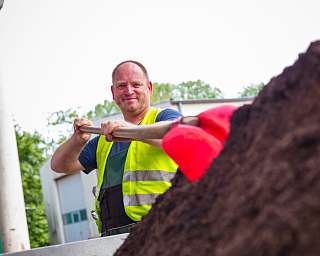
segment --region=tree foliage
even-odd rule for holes
[[[48,121],[48,125],[57,125],[63,123],[67,123],[71,124],[72,123],[74,118],[77,117],[78,114],[76,110],[74,109],[69,109],[65,111],[62,111],[62,110],[54,112],[49,116]]]
[[[264,83],[260,83],[258,84],[254,84],[244,87],[243,91],[239,93],[241,98],[250,97],[256,97],[260,91],[261,91],[264,86]]]
[[[20,165],[26,209],[27,220],[29,232],[30,242],[32,248],[48,245],[48,229],[43,199],[41,189],[40,176],[39,171],[45,160],[45,143],[41,135],[36,132],[33,134],[23,131],[17,126],[15,128]]]
[[[95,117],[101,117],[109,115],[120,111],[119,107],[118,107],[114,101],[111,101],[105,100],[103,104],[98,104],[95,106],[94,111],[89,111],[86,115],[87,118],[91,119]]]
[[[172,92],[175,87],[175,85],[174,84],[166,83],[153,83],[153,89],[151,98],[151,102],[154,104],[158,103],[162,101],[166,101],[171,99],[172,97]]]
[[[58,145],[65,141],[68,138],[72,131],[72,124],[75,118],[79,116],[78,111],[75,109],[71,108],[64,111],[62,110],[51,113],[49,117],[47,118],[48,136],[50,136],[45,138],[46,150],[45,148],[46,152],[47,155],[51,155]]]
[[[205,99],[222,98],[222,94],[221,90],[215,87],[212,87],[208,84],[200,80],[196,80],[198,81],[191,81],[183,82],[175,86],[173,92],[172,98],[175,100],[179,100],[198,99]]]
[[[191,81],[183,82],[177,85],[168,83],[153,83],[153,91],[151,101],[154,104],[166,100],[180,100],[199,99],[203,99],[222,98],[223,96],[221,91],[219,88],[213,87],[201,80],[197,80],[195,81]]]

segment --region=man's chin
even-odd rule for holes
[[[137,112],[138,109],[137,106],[132,105],[130,106],[126,106],[124,109],[125,112],[133,113]]]
[[[145,107],[144,109],[142,106],[134,104],[130,105],[127,105],[122,108],[121,108],[123,113],[138,114],[139,114],[144,111]]]

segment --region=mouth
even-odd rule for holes
[[[121,101],[131,104],[129,103],[133,103],[137,101],[137,98],[125,98]]]

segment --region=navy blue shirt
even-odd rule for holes
[[[107,173],[108,177],[104,182],[103,187],[110,187],[122,183],[122,175],[119,175],[119,169],[121,173],[123,171],[126,157],[130,142],[114,142],[108,157],[106,167],[108,166],[108,170],[105,174]],[[79,160],[82,165],[85,169],[84,172],[88,174],[88,173],[97,168],[96,153],[99,137],[98,135],[87,143],[81,153],[80,152]],[[171,120],[177,119],[181,115],[178,111],[171,109],[164,109],[157,115],[156,122]]]

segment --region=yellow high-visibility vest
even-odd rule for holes
[[[175,175],[178,167],[176,163],[161,149],[139,141],[132,141],[129,147],[125,163],[122,181],[122,185],[124,208],[128,217],[135,221],[140,221],[142,217],[148,213],[157,196],[163,193],[172,185],[171,180]],[[98,181],[97,188],[99,193],[103,182],[106,162],[112,146],[113,142],[107,142],[104,136],[100,136],[98,143],[96,154],[98,173]],[[152,107],[145,115],[141,123],[142,125],[155,123],[157,115],[159,114],[161,110]],[[96,201],[96,211],[99,217],[100,215],[100,203],[97,196]],[[100,233],[102,229],[102,224],[99,218],[97,222]]]

